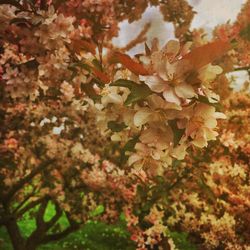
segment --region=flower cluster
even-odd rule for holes
[[[120,141],[123,145],[130,139],[136,138],[135,149],[136,153],[129,153],[128,163],[138,168],[143,168],[148,169],[154,175],[160,175],[171,163],[173,158],[180,160],[185,158],[186,150],[191,146],[202,147],[207,146],[207,142],[216,138],[217,133],[214,129],[216,128],[218,118],[225,118],[225,116],[216,110],[213,104],[217,102],[219,98],[211,89],[211,83],[215,81],[217,76],[222,73],[222,69],[218,66],[212,65],[209,60],[200,61],[196,58],[197,50],[190,51],[190,44],[185,44],[182,48],[177,41],[169,41],[164,48],[160,50],[155,43],[149,54],[142,57],[143,65],[135,62],[130,69],[131,72],[120,70],[116,73],[113,84],[107,84],[101,93],[101,104],[98,103],[95,105],[98,111],[97,120],[105,134],[108,128],[112,134],[111,138],[115,141]],[[118,59],[127,66],[127,61],[132,60],[123,55],[117,54]],[[203,49],[211,49],[215,44],[206,44]],[[214,42],[227,47],[227,43],[219,42]],[[112,127],[111,124],[116,125],[117,129]],[[132,68],[137,66],[138,69]],[[123,127],[119,127],[122,123]]]

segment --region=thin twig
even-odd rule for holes
[[[124,47],[119,50],[123,51],[128,51],[133,48],[137,45],[146,41],[146,34],[151,26],[151,24],[150,23],[146,23],[143,28],[141,32],[140,32],[136,38],[131,41]]]
[[[233,71],[249,71],[250,70],[250,66],[244,66],[246,67],[241,67],[233,69]]]

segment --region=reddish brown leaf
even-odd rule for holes
[[[149,73],[147,69],[145,69],[143,65],[139,63],[136,62],[127,55],[123,54],[119,52],[116,52],[115,54],[118,60],[121,64],[132,72],[136,74],[137,75],[149,75]]]
[[[81,41],[81,46],[82,44],[83,48],[90,52],[94,55],[96,54],[96,45],[87,41],[83,41],[85,40]]]
[[[110,80],[109,76],[108,76],[104,73],[100,71],[95,68],[93,68],[93,72],[95,76],[101,80],[102,82],[106,83],[106,84],[110,82]]]
[[[211,63],[225,54],[231,47],[230,43],[226,41],[217,40],[217,41],[212,42],[196,48],[194,49],[189,53],[185,55],[184,55],[182,60],[189,60],[189,61],[193,67],[193,68],[198,69],[210,63]]]
[[[96,53],[96,45],[87,41],[83,40],[73,40],[72,43],[72,45],[75,51],[79,53],[81,50],[85,50],[93,54],[94,56]]]

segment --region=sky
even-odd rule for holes
[[[192,21],[191,28],[197,28],[201,27],[205,28],[208,33],[217,25],[228,21],[232,21],[232,22],[236,19],[237,15],[241,8],[242,4],[246,2],[246,0],[188,0],[189,2],[197,13]],[[145,23],[150,22],[151,26],[147,36],[147,42],[150,43],[154,37],[158,37],[160,41],[161,45],[165,44],[168,39],[174,38],[174,34],[173,25],[170,23],[164,23],[162,16],[158,9],[154,7],[149,7],[143,15],[141,20],[130,24],[126,21],[125,21],[120,24],[120,30],[119,37],[113,40],[116,45],[120,47],[125,45],[131,40],[138,34]],[[142,46],[138,46],[129,52],[132,54],[142,51]]]
[[[192,23],[192,27],[194,28],[201,27],[206,27],[210,29],[214,27],[218,24],[227,22],[229,20],[234,21],[237,16],[238,13],[241,8],[241,5],[247,1],[245,0],[190,0],[189,2],[194,8],[194,9],[197,13]]]

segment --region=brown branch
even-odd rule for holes
[[[48,197],[42,201],[38,211],[36,217],[37,230],[39,230],[39,229],[44,227],[45,224],[43,219],[44,217],[45,212],[49,201]]]
[[[250,66],[246,66],[244,67],[234,68],[233,71],[249,71],[250,70]]]
[[[62,215],[62,211],[59,206],[60,205],[56,204],[56,213],[49,221],[45,223],[46,225],[47,232],[51,227],[53,227],[55,223],[59,220]]]
[[[15,7],[19,9],[23,9],[23,7],[18,1],[10,0],[0,0],[0,5],[5,4],[7,4]]]
[[[23,178],[18,182],[12,186],[12,187],[7,194],[3,196],[2,202],[7,203],[10,201],[17,191],[19,191],[23,186],[31,181],[35,176],[41,172],[56,160],[48,160],[41,163],[38,167],[32,170],[30,174],[29,174]]]
[[[61,232],[53,234],[46,235],[43,239],[41,243],[44,244],[54,241],[60,240],[61,239],[65,237],[71,233],[79,229],[80,228],[80,224],[71,219],[70,215],[67,212],[66,214],[67,218],[70,224],[70,226]]]
[[[3,214],[3,217],[0,218],[0,226],[3,225],[5,225],[9,220],[13,219],[13,215],[7,215]]]
[[[45,223],[43,219],[49,200],[48,196],[47,199],[45,199],[42,201],[40,206],[36,215],[36,228],[29,237],[26,242],[26,248],[29,249],[37,249],[35,248],[39,245],[47,231],[46,223]]]
[[[31,202],[18,212],[17,210],[16,216],[17,218],[21,216],[25,213],[39,204],[45,200],[43,199],[47,199],[47,197],[43,197],[41,198]]]
[[[145,36],[151,26],[151,24],[150,23],[146,23],[143,28],[141,32],[140,32],[136,38],[131,41],[124,47],[119,50],[123,51],[128,51],[137,45],[146,41],[146,36]]]
[[[36,228],[27,240],[26,243],[26,248],[29,249],[36,249],[36,247],[42,243],[46,243],[46,238],[47,240],[48,235],[46,235],[50,228],[52,228],[57,221],[58,221],[62,214],[62,210],[60,208],[58,204],[56,204],[56,213],[49,221],[45,222],[44,219],[44,215],[49,201],[49,197],[47,197],[47,199],[43,201],[42,202],[36,216]],[[63,237],[63,236],[64,235],[60,236]]]
[[[14,214],[18,212],[18,210],[20,210],[25,203],[35,194],[36,188],[34,188],[34,190],[24,198],[25,199],[18,204],[18,206],[11,212]]]
[[[15,7],[20,11],[33,13],[37,15],[39,15],[36,12],[35,8],[30,3],[29,7],[32,9],[30,10],[24,5],[20,4],[20,1],[10,0],[0,0],[0,5],[5,4],[10,5]]]
[[[9,219],[11,220],[6,221],[5,226],[8,232],[9,236],[11,240],[12,245],[15,250],[22,250],[26,248],[24,248],[25,240],[22,235],[20,231],[19,227],[15,218]]]
[[[23,250],[24,248],[25,240],[22,235],[19,228],[17,221],[17,220],[10,211],[8,207],[4,203],[2,207],[1,205],[2,214],[4,217],[0,219],[0,226],[1,224],[6,227],[7,231],[11,241],[12,245],[15,250]]]
[[[167,188],[168,193],[170,191],[180,184],[182,180],[188,177],[190,173],[190,170],[188,169],[186,170],[185,170],[183,174],[180,176],[178,176],[175,182]]]

